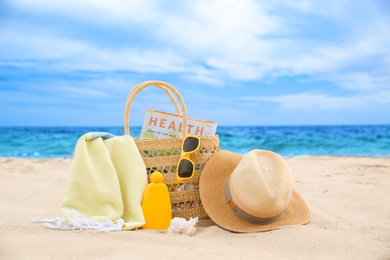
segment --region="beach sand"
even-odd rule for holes
[[[243,234],[231,233],[216,226],[210,219],[202,220],[198,223],[195,236],[168,234],[164,231],[144,230],[103,233],[95,231],[63,231],[46,229],[41,223],[30,223],[31,218],[51,218],[62,216],[60,207],[72,159],[34,159],[0,158],[0,259],[390,259],[390,158],[295,157],[286,159],[292,170],[297,192],[303,197],[311,211],[312,219],[309,224],[302,226],[291,226],[267,232]]]

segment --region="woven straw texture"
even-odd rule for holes
[[[213,154],[219,150],[219,136],[200,136],[200,147],[195,153],[190,156],[195,165],[195,172],[193,178],[186,180],[179,184],[176,180],[176,170],[181,154],[181,146],[187,131],[183,131],[183,137],[151,139],[143,139],[135,138],[134,140],[146,165],[148,177],[148,182],[150,182],[150,175],[155,171],[160,171],[164,176],[163,182],[167,185],[170,195],[172,206],[172,217],[179,217],[189,219],[196,216],[200,219],[207,218],[208,216],[203,207],[200,199],[199,190],[199,182],[202,171],[206,163]],[[135,96],[144,88],[152,85],[164,90],[170,97],[175,106],[178,114],[183,116],[183,129],[186,130],[187,121],[185,104],[178,91],[172,86],[167,83],[160,81],[148,81],[140,84],[133,88],[128,97],[124,115],[125,133],[129,134],[128,123],[130,108]],[[181,112],[174,96],[172,92],[177,96],[181,106]]]
[[[233,199],[237,205],[246,212],[256,217],[267,218],[277,215],[286,209],[290,201],[293,190],[293,186],[291,172],[287,164],[280,155],[269,151],[253,150],[242,159],[231,175],[230,180],[230,187]]]

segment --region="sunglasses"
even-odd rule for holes
[[[183,180],[192,178],[193,175],[195,171],[195,166],[193,161],[189,159],[189,155],[194,153],[199,149],[200,145],[200,141],[199,137],[190,135],[191,134],[187,134],[182,144],[181,155],[177,168],[176,175],[177,182],[182,182]]]

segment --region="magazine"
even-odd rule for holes
[[[140,137],[144,139],[151,138],[167,138],[181,136],[183,131],[183,117],[178,115],[157,111],[152,110],[148,110],[146,114]],[[216,132],[217,124],[213,122],[187,118],[187,133],[198,136],[213,136]]]

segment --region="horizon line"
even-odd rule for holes
[[[295,124],[297,125],[292,124],[282,125],[283,124],[277,125],[278,124],[266,125],[221,125],[217,124],[217,129],[220,127],[302,127],[331,126],[390,126],[390,123],[367,123],[361,124],[357,123],[355,124]],[[83,127],[87,128],[96,127],[112,127],[116,128],[118,127],[122,127],[124,126],[106,125],[0,125],[0,128],[13,127],[17,128],[21,127],[25,128],[32,127],[30,128],[51,127],[78,127],[82,128]],[[133,127],[142,128],[142,125],[131,125],[128,127]]]

